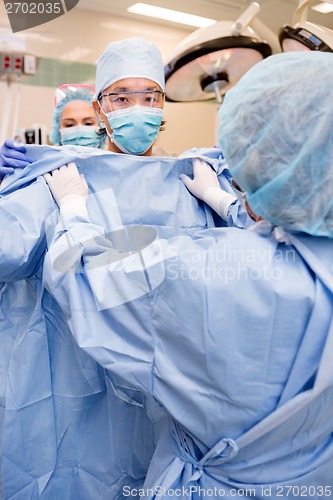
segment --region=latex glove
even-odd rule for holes
[[[14,173],[14,168],[23,168],[35,161],[26,156],[26,149],[24,145],[9,139],[7,139],[1,147],[0,150],[0,178],[2,179],[5,175]]]
[[[216,213],[226,221],[228,217],[229,206],[236,201],[236,197],[226,192],[221,189],[218,180],[217,175],[213,169],[204,161],[198,158],[193,159],[193,180],[184,174],[179,175],[187,188],[193,195],[207,203]]]
[[[216,187],[220,189],[220,186],[215,171],[211,167],[211,166],[204,161],[196,157],[193,161],[193,179],[190,179],[186,174],[181,174],[180,177],[189,191],[196,197],[203,201],[204,195],[207,190],[212,187]]]
[[[89,192],[88,186],[86,182],[83,174],[80,175],[74,162],[72,162],[43,176],[55,200],[62,212],[72,212],[87,216],[86,202]]]

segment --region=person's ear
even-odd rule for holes
[[[105,116],[101,109],[97,100],[93,100],[95,101],[92,101],[92,105],[95,112],[97,116],[99,121],[104,123]]]

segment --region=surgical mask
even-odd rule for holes
[[[112,142],[123,152],[128,154],[139,155],[144,154],[152,145],[156,140],[162,120],[163,114],[163,109],[136,105],[128,108],[114,111],[108,113],[104,113],[108,120],[110,126],[112,130],[112,134],[108,134]]]
[[[76,126],[70,127],[60,129],[61,143],[63,145],[76,145],[81,146],[94,147],[98,148],[100,145],[100,138],[97,134],[99,127],[97,126],[80,125]]]

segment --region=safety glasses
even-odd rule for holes
[[[108,113],[116,110],[129,108],[135,105],[150,107],[162,108],[164,104],[165,94],[161,91],[155,90],[129,91],[118,92],[102,93],[98,96],[98,100],[102,109],[103,109],[104,113]]]
[[[55,94],[55,106],[57,106],[61,100],[70,95],[73,97],[78,90],[81,94],[83,92],[93,101],[95,94],[95,87],[91,85],[85,84],[62,84],[56,89]]]

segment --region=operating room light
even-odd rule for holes
[[[184,24],[197,27],[207,27],[215,23],[216,20],[211,19],[177,11],[146,4],[142,3],[137,3],[127,8],[128,12],[134,13],[155,18],[170,21],[176,23]]]
[[[310,8],[321,13],[328,13],[333,12],[333,5],[329,3],[325,2],[320,3],[313,6]]]

